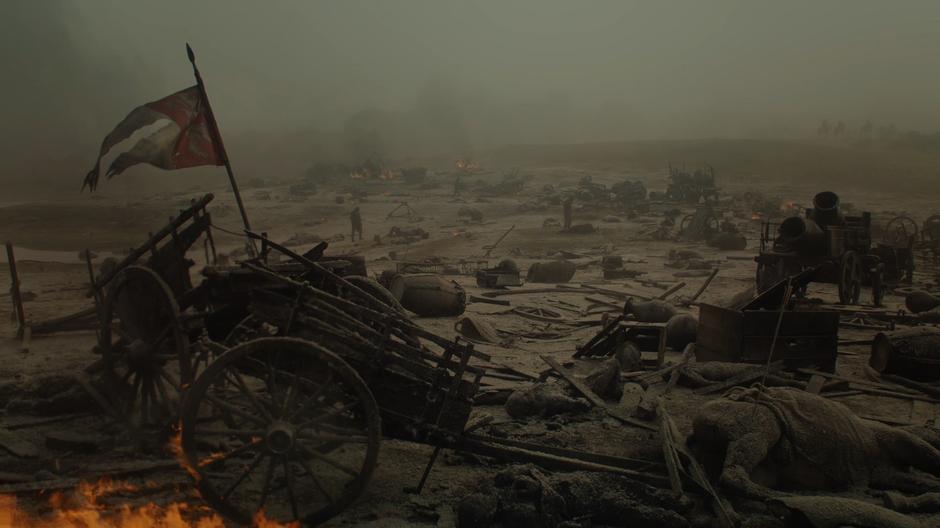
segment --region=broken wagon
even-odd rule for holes
[[[435,448],[416,487],[420,491],[442,447],[560,467],[612,472],[661,485],[668,482],[665,475],[649,472],[649,462],[595,455],[468,433],[467,425],[484,370],[469,361],[490,359],[462,340],[444,338],[417,326],[377,282],[365,276],[355,257],[324,257],[325,242],[302,255],[251,232],[247,235],[262,247],[236,266],[207,265],[198,284],[191,282],[185,251],[195,243],[197,231],[211,237],[211,222],[205,208],[211,195],[180,215],[95,284],[101,323],[96,351],[101,357],[87,370],[97,375],[100,405],[134,434],[175,430],[181,462],[192,476],[203,500],[233,521],[248,524],[261,513],[269,519],[315,525],[337,515],[363,492],[375,469],[382,436],[430,445]]]
[[[761,229],[760,252],[754,259],[757,263],[756,282],[759,291],[764,291],[788,277],[792,277],[807,269],[815,269],[813,281],[838,285],[839,298],[842,304],[858,304],[863,284],[871,288],[873,305],[880,306],[888,284],[911,280],[913,269],[912,247],[881,244],[873,244],[871,233],[871,213],[865,212],[857,216],[844,215],[841,210],[838,194],[826,191],[818,193],[813,200],[813,207],[806,210],[804,216],[792,216],[779,223],[763,221]]]

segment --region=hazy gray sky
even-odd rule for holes
[[[823,117],[855,124],[867,119],[908,129],[940,130],[940,1],[673,1],[661,2],[524,0],[462,1],[431,0],[353,1],[238,1],[6,0],[0,3],[0,52],[6,72],[0,100],[6,123],[0,156],[0,175],[73,166],[78,177],[91,164],[102,137],[133,107],[193,83],[183,44],[192,43],[224,134],[236,143],[264,144],[257,154],[278,152],[281,135],[292,134],[293,142],[334,143],[354,151],[358,134],[377,131],[368,141],[391,154],[424,150],[466,151],[504,143],[571,142],[650,138],[743,137],[790,137],[808,134]]]

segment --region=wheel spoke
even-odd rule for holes
[[[263,483],[262,492],[259,502],[254,512],[257,512],[262,510],[267,499],[270,489],[270,483],[273,477],[275,466],[275,459],[270,456],[268,467],[267,467]]]
[[[289,463],[288,458],[284,456],[283,461],[283,467],[285,475],[285,482],[293,516],[293,520],[297,520],[299,517],[298,508],[293,485],[293,477]]]
[[[307,462],[307,461],[298,456],[297,461],[303,468],[307,475],[309,475],[313,481],[315,486],[331,505],[332,506],[335,502],[332,496],[325,488],[319,480]]]
[[[255,457],[252,461],[226,490],[221,494],[222,500],[226,500],[230,495],[244,480],[251,472],[255,470],[262,460],[267,456],[265,452],[261,451]]]
[[[260,414],[266,419],[270,421],[274,420],[273,416],[269,412],[254,393],[247,385],[239,372],[234,369],[229,369],[229,373],[234,376],[234,383],[239,390],[245,395]]]
[[[165,379],[176,392],[180,396],[182,396],[182,388],[180,382],[172,378],[172,376],[168,373],[161,367],[158,367],[157,371],[159,376]]]
[[[249,439],[262,437],[266,434],[264,430],[252,430],[230,429],[197,428],[196,428],[194,434],[210,436],[230,436]]]
[[[159,375],[154,377],[153,378],[153,383],[158,391],[160,396],[161,402],[161,408],[169,414],[173,413],[174,410],[163,382]]]
[[[134,379],[131,390],[130,394],[126,403],[126,413],[129,415],[133,413],[135,402],[137,398],[137,394],[141,386],[142,377],[140,373],[135,372]]]
[[[298,437],[299,437],[305,440],[326,442],[357,443],[368,443],[370,439],[368,437],[360,435],[348,435],[350,436],[340,435],[321,434],[306,432],[298,433]]]
[[[207,392],[204,397],[217,407],[246,420],[253,422],[257,425],[265,426],[269,423],[262,418],[250,414],[228,403],[221,400],[215,396]]]
[[[309,428],[327,419],[345,412],[358,406],[360,402],[351,402],[340,407],[336,407],[325,413],[311,419],[298,425],[296,429],[301,430]]]
[[[359,472],[341,463],[336,461],[329,457],[314,450],[310,450],[298,444],[299,450],[306,456],[310,458],[314,458],[323,462],[353,477],[358,477]]]
[[[296,400],[297,392],[299,388],[299,381],[300,377],[298,373],[293,371],[292,381],[284,400],[283,404],[280,410],[279,416],[284,417],[291,408]]]
[[[261,441],[256,442],[250,442],[245,444],[225,453],[213,454],[206,458],[199,461],[198,466],[200,468],[208,467],[224,461],[234,456],[248,452],[261,446]],[[263,450],[259,455],[263,454]]]
[[[327,376],[323,383],[317,388],[315,392],[288,417],[289,420],[294,418],[303,411],[305,411],[310,402],[316,402],[326,391],[328,387],[332,384],[334,374],[332,369],[327,369]]]

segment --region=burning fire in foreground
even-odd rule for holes
[[[0,495],[0,528],[226,528],[222,517],[207,507],[182,502],[160,505],[151,502],[141,506],[103,504],[100,500],[110,495],[139,491],[139,488],[130,484],[103,479],[95,483],[81,483],[74,494],[53,493],[48,501],[52,513],[40,516],[19,509],[16,497],[11,495]],[[252,523],[259,528],[286,528],[297,524],[287,525],[266,519],[260,511]]]
[[[81,483],[74,494],[53,493],[48,501],[52,511],[49,515],[40,516],[29,513],[19,508],[15,496],[8,495],[0,496],[0,528],[147,528],[151,527],[168,528],[225,528],[221,517],[207,508],[180,502],[162,506],[152,503],[139,506],[102,504],[99,499],[112,494],[134,492],[139,488],[129,484],[104,479],[96,483]]]
[[[48,501],[51,511],[47,516],[31,513],[20,508],[15,495],[0,495],[0,528],[227,528],[224,519],[207,506],[180,502],[161,505],[150,502],[141,506],[132,506],[128,504],[117,505],[105,500],[109,496],[146,491],[129,483],[102,479],[94,483],[88,482],[80,484],[74,493],[55,492],[50,495]],[[259,528],[299,528],[299,523],[283,524],[266,518],[260,510],[253,520],[253,525]],[[179,435],[172,438],[168,447],[182,460]],[[148,484],[145,488],[156,487]]]

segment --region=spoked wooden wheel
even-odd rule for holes
[[[683,217],[680,222],[679,231],[680,234],[685,234],[686,232],[692,224],[695,216],[690,214]]]
[[[175,420],[182,392],[193,379],[193,364],[188,339],[180,323],[178,305],[166,283],[151,269],[131,265],[119,274],[109,292],[104,309],[104,321],[111,322],[101,325],[100,346],[104,368],[104,381],[115,408],[121,413],[131,427],[135,429],[167,426]]]
[[[209,365],[188,391],[181,412],[181,443],[186,462],[195,475],[201,496],[215,509],[237,522],[249,523],[260,511],[269,519],[281,522],[300,521],[305,525],[318,524],[339,513],[363,491],[376,465],[381,429],[378,407],[366,384],[345,361],[313,342],[292,338],[272,337],[253,340],[230,349]]]
[[[924,221],[923,226],[922,235],[924,239],[932,241],[940,240],[940,215],[932,215]]]
[[[912,240],[916,241],[918,237],[919,231],[917,224],[913,219],[905,216],[898,216],[889,221],[885,229],[884,236],[884,244],[894,247],[907,247]]]
[[[858,303],[860,297],[862,277],[862,265],[861,260],[857,253],[853,251],[847,251],[842,257],[841,262],[840,279],[838,285],[840,303],[853,305]]]

